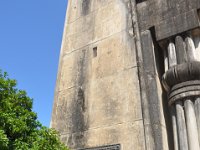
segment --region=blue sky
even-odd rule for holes
[[[55,86],[59,56],[62,38],[63,27],[64,27],[65,14],[67,6],[67,0],[0,0],[0,68],[4,71],[8,72],[10,78],[15,78],[18,82],[18,88],[26,90],[29,96],[34,99],[33,103],[33,107],[34,111],[38,114],[38,118],[41,123],[46,126],[49,126],[51,116]]]

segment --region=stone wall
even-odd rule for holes
[[[148,7],[147,3],[154,0],[144,1],[138,1],[137,7],[134,0],[68,0],[68,7],[61,51],[57,80],[51,126],[60,132],[62,141],[72,149],[79,149],[96,147],[116,144],[120,144],[121,150],[165,150],[172,149],[167,133],[170,133],[170,126],[166,128],[166,122],[170,122],[168,116],[168,110],[165,104],[166,97],[164,92],[160,83],[161,75],[164,72],[162,66],[163,57],[161,48],[157,42],[157,36],[155,30],[150,29],[150,25],[142,23],[144,15],[140,10],[145,10],[143,13],[147,13]]]
[[[122,149],[127,150],[135,149],[140,150],[145,150],[144,133],[139,85],[137,64],[136,59],[134,38],[129,6],[129,2],[121,0],[70,0],[68,4],[68,10],[61,52],[54,106],[51,126],[59,131],[62,139],[67,145],[73,149],[93,147],[116,144],[120,144]]]

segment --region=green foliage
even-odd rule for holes
[[[60,142],[58,134],[54,129],[50,129],[42,126],[37,120],[37,115],[32,110],[32,99],[28,97],[25,91],[19,90],[16,87],[16,81],[8,78],[6,73],[2,73],[0,70],[0,149],[3,150],[69,150]]]

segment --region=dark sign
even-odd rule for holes
[[[120,150],[120,145],[118,144],[114,145],[104,146],[93,148],[79,149],[80,150]]]

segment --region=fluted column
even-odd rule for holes
[[[200,134],[200,91],[200,63],[196,54],[197,48],[195,46],[192,38],[188,36],[184,39],[180,36],[176,36],[174,40],[175,42],[170,41],[168,45],[167,51],[164,52],[165,69],[165,73],[163,76],[163,84],[168,94],[169,105],[171,110],[171,114],[173,130],[174,146],[174,150],[200,150],[199,140]]]

